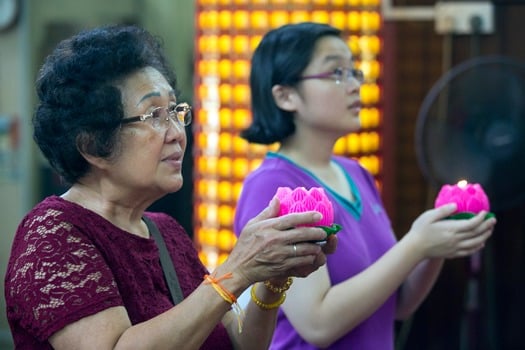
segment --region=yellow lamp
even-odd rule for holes
[[[220,205],[219,208],[218,214],[219,224],[223,227],[228,227],[232,225],[233,223],[233,212],[232,208],[228,205]]]
[[[358,134],[354,133],[347,135],[347,145],[349,153],[353,155],[358,154],[360,151],[360,139]]]
[[[370,150],[372,152],[376,152],[378,151],[380,147],[380,143],[381,139],[378,132],[374,131],[372,131],[373,132],[370,132],[368,138],[369,136]]]
[[[345,12],[341,11],[332,11],[330,15],[330,24],[335,27],[340,29],[344,29],[345,28],[346,20],[346,16]]]
[[[210,174],[215,175],[218,173],[218,161],[217,157],[208,157],[204,158],[203,156],[203,159],[205,162],[206,167],[205,168],[206,170],[202,173],[206,174]]]
[[[219,136],[219,148],[221,153],[227,153],[231,152],[232,148],[232,135],[229,133],[225,132],[221,132]]]
[[[289,15],[287,11],[275,11],[271,13],[270,18],[270,24],[271,28],[276,28],[286,24],[289,23]]]
[[[338,155],[342,155],[345,154],[346,150],[346,140],[343,136],[342,138],[339,138],[334,145],[333,152]]]
[[[233,64],[233,75],[238,79],[246,80],[249,78],[250,68],[250,64],[248,60],[235,60]]]
[[[362,13],[362,27],[363,31],[368,32],[376,32],[380,29],[381,23],[381,18],[379,14],[379,13],[372,11],[366,11]]]
[[[229,35],[220,35],[218,41],[219,48],[219,52],[223,55],[227,55],[231,52],[232,48],[232,37]]]
[[[263,160],[259,158],[260,159],[252,159],[250,162],[250,171],[252,171],[256,169],[260,166],[263,161]]]
[[[313,22],[317,22],[327,24],[329,23],[329,15],[327,11],[317,10],[316,10],[312,12],[311,18]],[[325,1],[327,0],[322,0]]]
[[[290,19],[291,23],[297,23],[306,22],[310,21],[310,13],[307,11],[303,11],[297,10],[291,12]]]
[[[262,36],[260,35],[253,35],[250,39],[250,47],[252,52],[253,52],[260,42],[262,38]]]
[[[234,52],[238,54],[242,54],[246,53],[247,46],[248,48],[249,46],[249,40],[248,36],[244,35],[235,35],[233,41],[233,46]]]
[[[250,101],[250,89],[248,85],[246,84],[236,84],[233,89],[233,99],[236,104],[245,106],[249,105]]]
[[[241,181],[237,182],[235,182],[233,186],[233,192],[234,200],[237,201],[238,201],[239,198],[242,191],[243,182]]]
[[[235,10],[233,16],[233,22],[235,29],[245,29],[249,28],[250,24],[250,19],[249,12],[244,10]]]
[[[218,69],[221,80],[228,80],[231,78],[232,72],[232,64],[230,60],[228,59],[221,59],[218,64]]]
[[[235,109],[233,115],[233,125],[235,129],[240,130],[244,129],[248,126],[251,121],[251,114],[249,110],[247,109]]]
[[[238,156],[242,155],[246,155],[249,147],[249,145],[247,141],[239,136],[234,136],[233,141],[233,150],[235,155]]]
[[[196,120],[197,123],[201,125],[206,125],[208,122],[208,115],[207,110],[203,108],[199,108],[195,114]]]
[[[232,199],[232,186],[231,182],[227,181],[220,181],[218,185],[218,197],[221,202],[230,202]]]
[[[359,36],[355,35],[351,35],[348,39],[347,43],[353,56],[355,57],[359,55],[361,51],[360,44]]]
[[[361,13],[357,11],[351,11],[348,13],[347,20],[347,26],[350,31],[360,31],[361,27]]]
[[[223,104],[227,105],[231,102],[232,98],[232,88],[230,84],[220,84],[219,87],[219,97],[221,104]]]
[[[219,12],[218,19],[218,24],[221,29],[224,30],[231,28],[232,24],[232,12],[227,10],[223,10]]]
[[[251,12],[251,24],[252,28],[257,29],[261,29],[266,30],[268,27],[269,23],[268,16],[268,11],[256,10]]]
[[[221,108],[219,111],[219,117],[220,125],[221,129],[227,129],[231,127],[232,123],[232,113],[231,109],[227,108]]]
[[[220,157],[217,166],[218,173],[221,177],[225,178],[229,178],[231,176],[232,168],[231,159],[227,157]]]
[[[235,243],[235,235],[229,230],[225,229],[221,229],[218,233],[217,246],[220,250],[229,251],[232,249]]]
[[[245,158],[235,158],[233,162],[233,172],[234,178],[239,179],[244,179],[247,174],[248,174],[249,170],[249,164],[247,159]]]

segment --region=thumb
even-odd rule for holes
[[[253,223],[262,221],[267,219],[274,218],[278,216],[280,207],[280,203],[278,199],[275,197],[273,197],[270,202],[268,206],[255,217],[250,220],[250,223]]]
[[[445,218],[451,215],[456,211],[457,207],[458,206],[454,203],[451,203],[444,205],[437,208],[436,209],[433,214],[434,214],[433,221],[437,221]]]

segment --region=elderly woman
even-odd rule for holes
[[[292,276],[307,276],[326,262],[325,253],[334,252],[336,240],[331,238],[324,247],[308,242],[325,238],[326,234],[318,228],[296,226],[317,222],[321,214],[312,212],[277,217],[279,202],[274,201],[246,225],[228,259],[210,274],[200,262],[192,241],[177,222],[167,215],[145,211],[154,201],[181,188],[183,181],[181,169],[186,143],[185,127],[191,122],[191,106],[177,99],[176,80],[167,63],[158,40],[147,32],[135,26],[108,26],[86,31],[60,43],[43,65],[37,81],[39,104],[34,117],[34,138],[54,169],[71,185],[65,194],[46,198],[32,209],[20,224],[13,243],[5,284],[8,318],[17,349],[169,349],[196,349],[267,348],[273,333],[278,307],[283,301]],[[236,298],[253,283],[263,282],[244,310],[240,310]],[[293,245],[301,241],[299,250]]]

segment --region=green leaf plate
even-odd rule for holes
[[[452,215],[446,218],[446,219],[461,220],[466,219],[470,219],[476,215],[478,214],[471,212],[461,212]],[[485,220],[490,218],[495,217],[495,214],[491,212],[488,212],[485,217]]]

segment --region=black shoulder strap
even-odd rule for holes
[[[150,233],[154,239],[156,243],[159,250],[161,264],[167,284],[169,288],[172,299],[175,305],[179,303],[183,300],[183,295],[179,283],[177,275],[174,268],[173,263],[171,259],[167,249],[163,238],[156,226],[151,220],[146,217],[142,217],[147,226]]]

